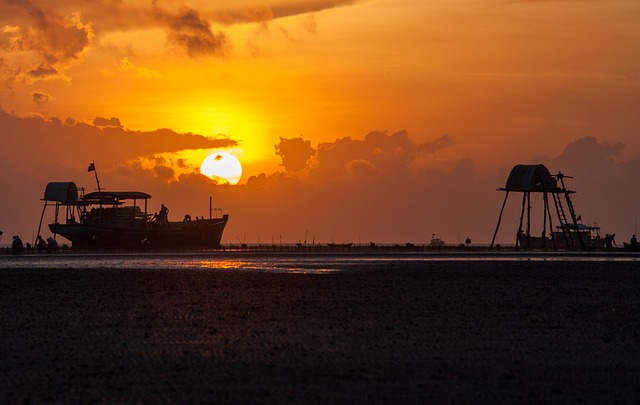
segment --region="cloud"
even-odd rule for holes
[[[311,142],[300,137],[287,139],[281,137],[279,143],[275,146],[276,154],[282,158],[282,166],[288,171],[298,171],[306,168],[307,163],[311,157],[315,156],[316,150],[311,147]]]
[[[51,96],[47,94],[39,92],[33,92],[32,94],[32,98],[33,100],[38,106],[39,107],[47,103],[51,100]]]
[[[83,22],[81,14],[77,12],[64,16],[46,7],[40,7],[29,1],[15,1],[6,3],[2,7],[3,11],[21,14],[21,18],[15,18],[20,25],[10,24],[4,26],[0,40],[0,49],[7,55],[12,55],[13,67],[13,74],[8,81],[23,81],[30,83],[43,79],[66,78],[62,72],[74,62],[79,59],[82,53],[92,45],[94,34],[91,24]]]
[[[108,119],[103,117],[96,117],[93,121],[93,125],[100,127],[104,127],[108,126],[113,127],[122,127],[122,125],[119,119],[114,117],[112,117]]]
[[[452,146],[454,142],[452,137],[445,135],[433,141],[419,144],[410,139],[407,131],[401,131],[390,135],[385,132],[374,131],[370,133],[362,140],[354,140],[349,137],[339,139],[334,142],[321,143],[318,147],[315,159],[313,173],[322,177],[335,177],[347,172],[347,166],[354,160],[366,161],[387,175],[394,176],[410,172],[411,163],[427,153],[431,155],[444,148]]]
[[[210,149],[236,146],[237,142],[231,139],[212,139],[192,133],[180,133],[167,129],[160,129],[153,131],[132,131],[124,128],[118,118],[95,117],[94,126],[68,118],[63,122],[56,118],[46,120],[41,117],[18,117],[0,109],[0,127],[2,131],[4,147],[11,151],[29,151],[29,161],[50,167],[69,164],[81,163],[90,158],[104,165],[113,165],[119,162],[131,161],[140,157],[191,149]],[[5,165],[25,166],[24,156],[17,153],[11,153],[2,160]]]
[[[155,79],[159,79],[163,76],[158,72],[148,68],[142,67],[137,66],[126,57],[124,57],[121,62],[120,69],[121,71],[130,72],[136,77]]]
[[[281,2],[272,6],[273,13],[275,18],[281,18],[317,12],[338,7],[352,5],[358,2],[357,0],[313,0],[309,1],[293,1]]]
[[[256,0],[233,1],[233,6],[212,2],[153,0],[149,2],[140,2],[120,0],[106,0],[89,2],[82,0],[71,0],[55,3],[44,0],[0,0],[0,76],[6,87],[13,90],[17,84],[31,84],[43,80],[58,80],[71,81],[69,67],[80,60],[85,52],[95,46],[102,46],[106,50],[130,53],[131,49],[125,44],[121,49],[110,41],[101,41],[114,32],[117,36],[143,30],[162,30],[170,44],[182,50],[191,58],[206,57],[228,57],[232,55],[232,39],[228,33],[214,28],[214,24],[227,26],[237,24],[255,23],[264,25],[271,21],[298,15],[308,15],[303,27],[310,33],[317,33],[317,25],[312,14],[320,11],[355,4],[354,0],[317,0],[281,1],[269,4]],[[121,70],[131,72],[138,77],[160,78],[160,73],[135,65],[127,58],[121,65]],[[269,54],[250,41],[246,46],[253,55],[260,56]],[[283,27],[278,27],[285,37],[291,37],[288,30]]]
[[[59,71],[51,65],[44,63],[40,63],[37,67],[27,72],[29,77],[32,79],[40,79],[55,78],[57,77],[62,78]]]
[[[189,56],[194,57],[211,55],[214,56],[224,56],[228,55],[231,49],[231,39],[223,32],[213,32],[211,28],[211,24],[195,10],[190,8],[185,7],[178,11],[173,13],[160,7],[159,1],[153,0],[153,13],[157,20],[164,24],[169,30],[168,36],[170,41],[179,46],[185,49]]]

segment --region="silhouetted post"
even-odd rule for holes
[[[527,196],[527,192],[524,192],[523,195],[522,206],[520,218],[519,223],[518,232],[516,238],[516,242],[515,246],[517,251],[519,245],[519,237],[522,232],[522,228],[524,216],[526,200]]]
[[[505,196],[500,212],[496,228],[494,232],[494,233],[490,247],[493,248],[494,244],[501,222],[501,218],[508,198],[509,192],[507,189]]]
[[[546,214],[548,215],[549,221],[549,225],[550,237],[552,245],[552,247],[555,251],[556,247],[555,242],[555,237],[553,232],[552,217],[550,207],[550,205],[547,200]]]
[[[542,238],[542,246],[544,250],[546,247],[546,231],[547,217],[548,199],[548,195],[546,189],[543,193],[543,217]]]
[[[530,197],[531,193],[527,191],[526,196],[527,194],[527,224],[526,228],[527,236],[527,247],[530,248],[531,246],[531,226],[530,222],[531,212],[531,208]]]
[[[94,161],[93,161],[89,164],[87,172],[88,171],[89,172],[93,171],[95,176],[96,183],[97,183],[99,202],[99,209],[100,207],[98,219],[99,223],[101,223],[102,210],[102,206],[101,189],[99,181],[97,172]]]

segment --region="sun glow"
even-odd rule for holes
[[[242,175],[242,167],[238,159],[230,153],[219,151],[207,156],[202,163],[200,170],[202,174],[207,176],[212,179],[234,185],[238,183]]]

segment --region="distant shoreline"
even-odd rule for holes
[[[134,254],[163,255],[167,254],[226,255],[260,256],[265,255],[344,255],[381,257],[395,255],[425,257],[462,258],[467,257],[484,258],[533,257],[567,258],[572,257],[586,258],[590,257],[597,258],[640,258],[640,252],[628,250],[620,247],[609,250],[563,250],[517,249],[513,246],[494,247],[484,246],[453,246],[433,247],[426,245],[354,245],[346,247],[339,247],[324,245],[249,245],[243,246],[228,245],[213,249],[155,249],[151,248],[129,249],[75,249],[68,247],[64,247],[53,253],[43,252],[39,253],[35,248],[27,249],[18,255],[13,254],[10,247],[0,247],[0,256],[21,256],[73,255],[94,254]]]

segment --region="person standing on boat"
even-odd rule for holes
[[[52,237],[49,237],[47,240],[47,252],[49,253],[53,253],[57,252],[58,248],[58,244],[56,240]]]
[[[43,238],[39,234],[36,240],[36,248],[38,253],[42,253],[43,251],[47,249],[47,244]]]
[[[12,252],[15,254],[19,254],[23,252],[24,251],[24,247],[23,243],[21,239],[18,235],[14,235],[13,237],[12,246]]]
[[[169,209],[163,204],[161,204],[161,206],[159,216],[159,220],[161,224],[162,225],[166,225],[167,227],[169,223],[168,219],[168,215]]]

